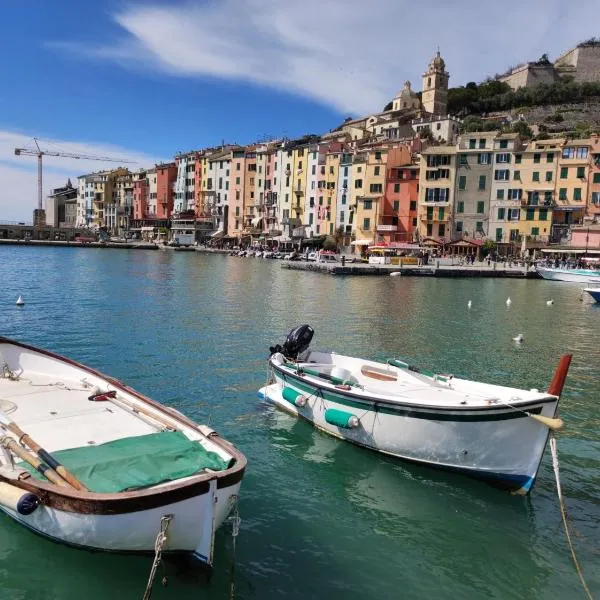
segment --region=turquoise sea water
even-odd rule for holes
[[[398,462],[327,437],[257,399],[257,389],[265,383],[268,345],[282,341],[293,326],[307,321],[316,329],[314,346],[371,358],[404,356],[427,368],[526,388],[547,386],[560,355],[568,350],[575,355],[559,411],[568,425],[558,436],[562,481],[575,545],[590,589],[600,595],[600,310],[575,285],[543,281],[414,279],[408,278],[347,278],[281,270],[279,262],[192,253],[63,248],[0,247],[0,333],[68,356],[116,377],[152,397],[214,427],[247,455],[249,464],[240,499],[241,529],[236,545],[235,598],[391,599],[396,598],[515,598],[566,599],[583,597],[563,533],[549,452],[545,455],[534,492],[528,498],[514,497],[463,477]],[[141,598],[151,563],[149,557],[121,557],[69,549],[39,538],[0,514],[0,599]],[[152,598],[229,598],[232,558],[230,528],[226,525],[217,535],[215,575],[208,585],[194,567],[167,561],[168,588],[157,583]],[[519,332],[526,338],[519,347],[510,340]],[[24,308],[14,306],[19,293],[26,299]]]

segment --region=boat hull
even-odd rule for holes
[[[564,269],[546,268],[538,267],[537,272],[545,279],[557,281],[583,283],[593,283],[600,282],[600,271],[596,271],[581,269]]]
[[[585,288],[585,290],[596,302],[600,302],[600,287],[596,288]]]
[[[6,514],[32,531],[59,543],[83,549],[119,553],[154,553],[156,537],[159,531],[162,517],[169,515],[172,517],[169,524],[164,552],[189,553],[202,562],[212,567],[214,535],[217,528],[222,524],[237,500],[240,483],[221,489],[216,490],[216,481],[212,483],[207,493],[170,504],[139,511],[120,514],[84,514],[41,505],[31,515],[23,515],[4,507],[0,507]]]
[[[289,413],[307,420],[319,429],[331,435],[369,449],[402,459],[460,472],[518,494],[527,494],[532,489],[548,437],[548,428],[521,412],[505,407],[499,407],[492,411],[446,411],[380,403],[375,399],[366,401],[348,393],[310,385],[305,381],[275,370],[275,383],[261,388],[258,394]],[[359,426],[354,428],[339,427],[327,421],[325,413],[329,408],[347,412],[359,418]],[[553,418],[559,399],[551,399],[526,407],[529,412]],[[282,396],[284,386],[310,396],[305,405],[299,408]]]

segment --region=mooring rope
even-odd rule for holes
[[[160,528],[155,541],[155,555],[149,577],[143,597],[143,600],[149,600],[151,596],[152,588],[157,569],[161,562],[162,556],[162,551],[167,542],[167,536],[169,525],[173,517],[172,513],[161,517]]]
[[[560,480],[558,456],[556,440],[554,436],[550,433],[550,445],[552,457],[552,461],[555,475],[557,490],[562,520],[567,540],[575,567],[583,587],[589,600],[593,600],[593,597],[585,581],[581,568],[577,559],[574,547],[571,538],[568,526],[566,510],[562,493]]]
[[[232,496],[234,504],[233,508],[233,512],[230,518],[232,525],[232,561],[230,573],[230,589],[229,600],[234,600],[235,596],[235,565],[236,543],[236,539],[239,534],[241,519],[239,515],[238,504],[238,496]]]

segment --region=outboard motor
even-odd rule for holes
[[[297,360],[298,356],[308,349],[314,334],[314,329],[307,324],[305,324],[295,328],[289,333],[283,346],[278,344],[270,348],[271,355],[277,352],[281,352],[286,358],[293,360]]]

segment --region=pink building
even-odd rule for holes
[[[572,229],[571,236],[570,246],[581,249],[598,250],[600,249],[600,225],[593,225],[587,226],[583,225]]]
[[[591,161],[590,166],[588,186],[588,199],[586,212],[588,217],[600,220],[600,137],[595,136],[590,139],[590,157]]]
[[[146,218],[148,213],[147,192],[147,182],[145,173],[137,173],[134,175],[133,190],[133,220],[141,220]]]
[[[229,186],[229,211],[227,223],[227,236],[239,238],[241,236],[244,225],[243,219],[244,211],[245,174],[246,166],[246,157],[244,149],[232,150],[230,179]]]

